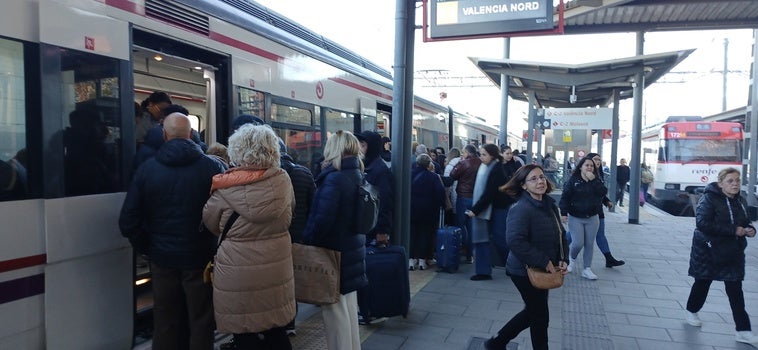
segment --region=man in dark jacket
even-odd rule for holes
[[[466,247],[466,261],[470,264],[472,260],[471,227],[471,219],[464,213],[473,206],[473,192],[477,174],[481,161],[477,155],[476,147],[472,145],[466,145],[463,151],[462,160],[455,166],[450,175],[452,179],[458,181],[456,188],[457,199],[455,204],[456,208],[457,224],[463,231],[465,237],[463,242]]]
[[[616,182],[617,182],[616,196],[615,199],[618,203],[620,207],[623,207],[623,200],[624,190],[626,186],[630,179],[630,169],[627,165],[626,159],[622,158],[620,160],[616,170],[617,178]]]
[[[204,155],[198,144],[190,140],[191,129],[189,119],[181,113],[174,113],[165,118],[163,131],[165,142],[154,157],[139,167],[128,191],[120,215],[119,224],[122,234],[134,244],[148,241],[143,247],[150,256],[154,299],[154,320],[153,349],[213,349],[214,340],[213,330],[212,287],[203,282],[203,268],[213,257],[215,237],[207,231],[198,229],[202,222],[202,209],[209,196],[212,177],[223,172],[223,164]],[[184,329],[188,326],[189,334],[184,334]]]

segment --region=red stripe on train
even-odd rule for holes
[[[29,256],[10,260],[0,261],[0,273],[39,265],[44,265],[46,262],[46,254],[41,254],[39,255]]]

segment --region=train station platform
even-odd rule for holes
[[[600,279],[592,281],[581,278],[578,273],[569,274],[562,288],[550,291],[550,317],[549,340],[551,349],[600,350],[633,350],[752,349],[750,345],[734,342],[735,329],[723,283],[715,282],[700,316],[703,321],[703,327],[690,327],[684,320],[685,305],[693,279],[687,273],[694,218],[672,216],[648,204],[640,209],[640,225],[628,224],[628,207],[616,207],[614,212],[606,213],[606,233],[614,256],[627,262],[623,267],[604,268],[604,258],[596,246],[592,268]],[[502,268],[495,269],[492,281],[470,281],[474,265],[463,264],[457,274],[437,273],[432,269],[410,272],[412,300],[408,318],[394,317],[383,322],[361,327],[362,350],[484,350],[483,342],[498,331],[512,316],[523,308],[521,298]],[[326,344],[319,307],[301,304],[297,325],[297,335],[290,338],[295,350],[325,350]],[[743,286],[747,308],[753,324],[758,324],[758,241],[748,240],[746,278]],[[508,350],[532,350],[528,331],[524,331],[509,345]]]

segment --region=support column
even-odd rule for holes
[[[755,189],[758,181],[756,171],[758,167],[758,139],[758,28],[753,31],[753,60],[751,70],[752,78],[748,103],[748,108],[747,115],[749,123],[745,123],[749,126],[749,137],[746,141],[749,145],[749,153],[744,155],[747,160],[748,165],[743,173],[748,173],[748,190],[747,201],[750,206],[758,206],[758,200],[755,195]]]
[[[632,135],[632,156],[629,164],[635,165],[632,169],[630,179],[630,198],[628,202],[629,207],[628,222],[634,224],[639,224],[639,197],[637,194],[640,190],[640,171],[639,167],[641,163],[641,140],[642,118],[643,94],[645,82],[644,81],[644,66],[643,70],[636,74],[634,81],[633,97],[634,101]],[[644,32],[637,32],[636,39],[636,56],[644,55]]]
[[[535,134],[534,129],[534,125],[536,118],[536,110],[534,106],[536,103],[536,96],[534,91],[530,91],[528,99],[529,108],[528,113],[528,136],[526,160],[525,164],[531,164],[532,160],[533,150],[533,141]]]
[[[501,108],[500,123],[499,140],[500,144],[507,144],[508,136],[508,127],[507,129],[508,116],[509,76],[501,73]],[[508,59],[510,55],[510,38],[506,37],[504,40],[504,49],[503,58]]]
[[[617,154],[618,154],[619,121],[619,105],[620,99],[618,90],[614,90],[613,93],[612,132],[612,138],[610,164],[611,173],[609,191],[609,197],[616,203],[618,202],[618,198],[616,198],[617,180],[617,173],[616,164],[618,164]],[[615,212],[615,206],[609,211]],[[629,168],[633,168],[631,164]]]
[[[393,92],[392,123],[391,127],[392,143],[392,171],[395,178],[395,184],[394,189],[395,197],[393,221],[394,233],[391,238],[394,243],[402,245],[409,251],[410,213],[410,202],[411,144],[413,109],[413,67],[415,20],[415,1],[396,0],[394,73],[393,84],[395,88]]]

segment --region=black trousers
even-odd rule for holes
[[[742,286],[742,281],[724,281],[726,294],[727,294],[735,324],[736,331],[751,331],[751,325],[749,317],[745,309],[745,304]],[[687,303],[687,311],[694,313],[698,312],[703,306],[706,300],[711,284],[714,280],[704,279],[696,279],[692,287]]]
[[[616,200],[619,204],[623,205],[623,198],[625,190],[626,184],[626,183],[622,184],[617,184],[616,195]]]
[[[235,350],[292,350],[292,347],[289,338],[286,333],[285,327],[277,327],[266,331],[258,333],[248,333],[234,334]]]
[[[151,262],[151,267],[154,302],[154,330],[152,348],[156,350],[174,350],[179,349],[202,350],[212,350],[214,343],[214,319],[212,303],[212,286],[202,280],[203,269],[195,270],[183,270],[163,268]]]
[[[548,328],[549,320],[548,297],[548,290],[537,289],[533,287],[526,276],[520,276],[512,275],[511,279],[518,290],[525,303],[525,308],[517,314],[501,328],[497,335],[491,343],[497,349],[505,349],[508,343],[524,330],[529,327],[533,349],[538,350],[548,350]]]

